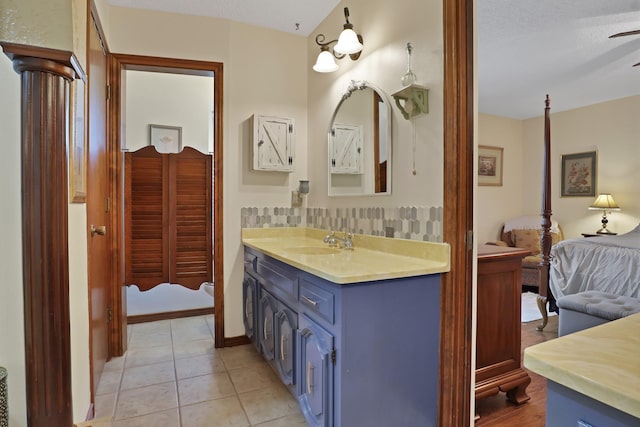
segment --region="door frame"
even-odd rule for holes
[[[450,272],[442,274],[441,293],[439,395],[438,426],[471,426],[472,381],[473,311],[473,225],[475,113],[474,0],[448,0],[443,2],[444,86],[444,199],[443,238],[451,245]]]
[[[125,70],[158,71],[180,74],[208,76],[214,77],[214,117],[213,188],[213,263],[214,295],[214,341],[216,349],[225,346],[224,326],[223,223],[223,129],[222,125],[223,111],[223,63],[213,62],[122,54],[110,54],[108,78],[110,93],[108,109],[108,132],[113,148],[112,155],[113,181],[111,186],[113,193],[113,210],[119,212],[116,224],[112,224],[117,233],[119,251],[114,266],[116,270],[114,286],[114,323],[113,336],[116,343],[115,349],[122,355],[126,349],[126,289],[124,285],[124,242],[123,199],[124,165],[121,147],[122,131],[122,89],[125,83],[123,79]]]

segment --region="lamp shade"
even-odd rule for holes
[[[610,211],[615,210],[620,210],[620,208],[614,200],[610,194],[600,194],[589,208],[591,210],[606,210]]]
[[[341,33],[338,39],[338,41],[334,48],[334,51],[340,54],[354,54],[361,51],[363,48],[363,46],[358,39],[357,35],[353,30],[349,28],[345,28]]]
[[[313,67],[312,67],[314,71],[324,73],[334,72],[339,68],[335,61],[333,54],[327,50],[322,50],[318,56],[316,62]]]

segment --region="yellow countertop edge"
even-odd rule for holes
[[[411,258],[419,262],[423,261],[430,262],[430,266],[416,267],[398,272],[365,272],[348,275],[337,275],[325,270],[316,268],[284,254],[266,250],[264,245],[269,239],[300,238],[309,239],[319,247],[326,247],[322,239],[328,234],[328,230],[302,227],[279,227],[275,228],[242,228],[242,244],[264,252],[273,257],[288,264],[338,284],[344,284],[360,282],[443,273],[450,271],[450,246],[445,243],[426,242],[355,234],[353,238],[355,249],[373,251],[378,254],[389,254]],[[336,232],[339,237],[343,234]]]
[[[610,366],[606,363],[599,363],[603,360],[609,361],[612,369],[617,368],[623,370],[636,361],[640,352],[640,344],[631,350],[625,348],[621,357],[627,362],[622,366],[616,362],[620,357],[612,357],[616,350],[607,345],[598,346],[597,340],[625,330],[637,331],[640,324],[640,314],[636,314],[624,318],[525,348],[523,362],[526,368],[548,379],[640,419],[640,391],[637,387],[639,376],[626,376],[626,384],[621,387],[620,378],[609,375],[605,376],[605,381],[601,381],[591,375],[589,367],[597,364],[593,359],[599,357],[598,364]],[[580,352],[585,345],[589,345],[589,353]],[[626,388],[630,393],[621,392],[620,388]],[[602,353],[602,356],[594,356],[594,353]],[[631,337],[633,334],[624,334]]]

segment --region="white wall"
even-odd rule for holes
[[[134,151],[149,145],[149,124],[182,127],[182,146],[194,148],[205,154],[213,152],[213,78],[206,76],[186,75],[126,70],[125,117],[125,136],[122,148]]]
[[[230,337],[244,335],[241,312],[242,252],[240,237],[240,207],[256,204],[286,206],[290,204],[290,191],[297,187],[299,179],[306,179],[307,109],[307,63],[306,38],[218,19],[112,7],[109,11],[109,25],[106,29],[108,42],[112,52],[222,62],[224,66],[224,101],[223,124],[224,146],[224,248],[225,336]],[[295,122],[296,160],[294,173],[264,173],[249,171],[250,118],[254,113],[294,118]]]
[[[21,178],[20,95],[20,77],[12,68],[12,62],[4,55],[0,55],[0,120],[0,127],[2,131],[3,149],[0,158],[0,199],[3,205],[0,211],[0,239],[3,243],[0,247],[0,275],[2,282],[0,290],[0,366],[7,368],[8,372],[10,426],[26,426],[25,373],[23,289],[22,265],[21,214],[21,200],[20,187]]]
[[[306,69],[309,74],[309,175],[311,191],[308,197],[308,206],[334,207],[351,206],[375,206],[390,207],[412,205],[443,206],[443,31],[441,2],[431,2],[408,0],[393,1],[377,0],[353,0],[348,2],[341,2],[311,35],[307,41],[308,57]],[[417,77],[417,83],[429,88],[429,114],[415,118],[415,150],[417,174],[412,176],[413,144],[411,122],[404,119],[396,107],[392,106],[392,180],[390,196],[368,196],[328,197],[327,162],[327,131],[333,111],[352,80],[367,80],[384,91],[393,105],[392,94],[401,88],[400,80],[407,68],[406,42],[413,43],[412,68]],[[344,21],[343,10],[345,6],[349,7],[351,22],[364,39],[364,47],[360,59],[354,62],[347,58],[338,61],[339,71],[327,74],[315,73],[311,68],[320,50],[315,41],[316,34],[323,33],[330,39],[338,37]]]
[[[587,210],[596,197],[560,197],[561,155],[597,150],[597,193],[611,193],[623,210],[609,214],[609,229],[619,233],[628,232],[640,222],[640,170],[640,145],[636,142],[640,131],[640,96],[634,96],[567,111],[554,113],[551,109],[551,165],[552,215],[560,224],[567,239],[581,237],[581,233],[594,232],[600,228],[601,212]],[[537,215],[541,213],[544,116],[521,121],[480,114],[479,119],[479,144],[503,146],[505,158],[504,187],[478,187],[478,242],[494,239],[503,221],[517,215]],[[541,114],[544,107],[541,101]]]
[[[640,222],[640,145],[637,140],[640,133],[640,96],[634,96],[567,111],[555,113],[551,109],[551,149],[552,205],[553,217],[561,224],[566,238],[581,237],[581,233],[594,232],[600,228],[601,212],[587,210],[596,197],[560,197],[561,155],[597,150],[597,193],[611,193],[622,210],[608,216],[610,230],[620,233],[628,232]],[[525,178],[523,188],[531,197],[525,199],[525,209],[539,208],[541,189],[543,124],[543,117],[524,121],[525,133],[524,153],[526,161],[523,171]]]
[[[525,198],[529,198],[530,194],[524,194],[522,190],[524,177],[522,173],[525,160],[523,156],[524,134],[523,121],[484,114],[478,114],[478,145],[503,147],[503,186],[477,186],[476,204],[477,218],[476,239],[478,244],[498,240],[500,230],[506,219],[515,217],[525,214],[523,203]],[[536,210],[526,213],[534,215],[539,214],[541,206],[536,206]],[[538,195],[537,202],[541,200]]]

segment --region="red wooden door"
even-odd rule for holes
[[[110,289],[110,266],[109,235],[112,231],[106,226],[110,223],[109,202],[108,197],[109,193],[108,164],[106,133],[106,53],[102,45],[95,24],[92,19],[89,34],[89,106],[88,117],[89,129],[87,165],[87,186],[88,270],[90,329],[90,350],[92,377],[91,387],[94,396],[106,361],[110,358],[109,345],[109,330],[108,325],[111,290]]]

